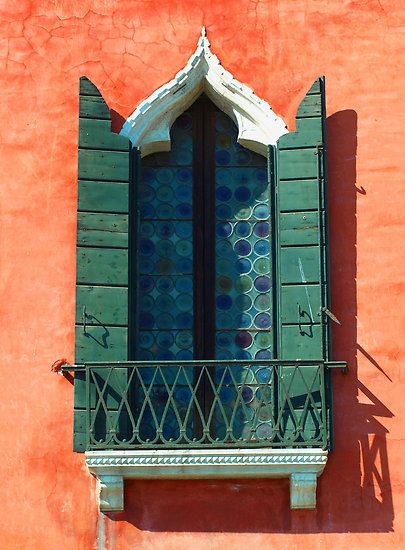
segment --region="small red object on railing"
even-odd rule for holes
[[[68,364],[68,362],[66,358],[62,358],[54,362],[51,367],[51,372],[62,374],[62,366],[66,364]]]

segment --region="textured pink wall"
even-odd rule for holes
[[[129,1],[63,0],[1,0],[0,5],[0,150],[1,182],[0,247],[1,331],[0,402],[2,503],[0,535],[1,548],[93,549],[98,532],[100,548],[204,549],[245,548],[405,548],[404,367],[404,198],[403,144],[405,136],[404,71],[405,8],[402,0],[273,0],[159,0]],[[72,385],[49,371],[50,364],[61,355],[73,360],[78,91],[78,77],[84,74],[97,84],[111,107],[126,118],[142,99],[182,68],[195,47],[201,26],[205,25],[214,50],[226,68],[268,102],[293,127],[295,109],[306,90],[318,75],[326,74],[330,147],[331,254],[333,285],[333,311],[344,325],[334,328],[334,357],[349,360],[350,375],[335,374],[336,448],[319,483],[317,511],[289,512],[287,481],[209,482],[134,482],[126,484],[127,511],[97,521],[94,481],[87,473],[83,456],[71,453],[72,411]]]

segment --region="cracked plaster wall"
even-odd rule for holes
[[[281,548],[405,548],[405,503],[403,427],[404,299],[403,220],[404,62],[405,14],[402,0],[204,0],[48,0],[1,0],[0,5],[0,188],[1,398],[2,473],[1,547],[27,549],[154,548],[158,549]],[[289,512],[288,485],[286,481],[127,483],[127,512],[97,519],[94,482],[85,470],[83,456],[71,453],[73,394],[70,383],[50,373],[49,365],[61,355],[73,360],[78,97],[78,76],[85,75],[98,85],[111,108],[126,118],[143,99],[182,68],[195,47],[201,26],[205,24],[213,50],[236,78],[253,88],[293,128],[295,110],[307,88],[319,74],[326,74],[330,139],[331,216],[333,309],[344,325],[334,329],[336,359],[349,359],[351,374],[345,378],[335,374],[336,449],[319,484],[317,512]]]

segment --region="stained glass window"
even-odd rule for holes
[[[148,155],[142,162],[142,179],[138,199],[139,219],[139,242],[137,334],[137,360],[180,360],[199,359],[248,360],[272,358],[272,303],[270,214],[271,210],[266,158],[238,145],[236,124],[204,96],[177,119],[171,128],[171,152]],[[241,367],[238,373],[244,403],[257,418],[254,437],[269,437],[271,428],[266,422],[269,411],[265,396],[255,395],[254,380],[248,380],[246,375],[252,376],[252,369]],[[221,414],[238,410],[233,422],[234,432],[246,437],[244,425],[252,431],[251,418],[246,418],[246,406],[235,406],[236,392],[228,388],[224,369],[217,369],[216,379],[223,384],[220,391],[222,411],[217,410],[216,430],[221,437]],[[167,393],[164,383],[155,378],[152,400],[159,416],[159,399],[162,403],[161,414],[165,414],[165,439],[178,437],[178,421],[167,404]],[[186,409],[191,397],[188,386],[177,379],[174,397],[179,412]],[[150,427],[155,422],[148,418],[152,413],[145,407],[141,438],[153,439],[156,435]],[[258,367],[255,375],[259,383],[268,382],[272,376],[268,368]],[[193,419],[191,415],[188,424],[191,438],[193,431]],[[144,377],[152,376],[153,370],[144,369]],[[260,407],[260,415],[253,412]]]

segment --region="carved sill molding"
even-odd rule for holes
[[[99,479],[99,502],[101,511],[118,511],[124,509],[124,479],[165,479],[262,478],[290,478],[290,504],[292,509],[314,509],[316,505],[316,491],[317,477],[322,473],[327,461],[327,451],[316,449],[200,449],[113,451],[94,451],[86,452],[86,463],[90,472]]]
[[[170,129],[176,118],[190,106],[204,91],[216,105],[233,119],[238,128],[238,142],[245,147],[266,156],[268,145],[275,145],[280,136],[289,133],[283,120],[275,114],[267,103],[256,96],[252,89],[236,80],[231,73],[224,69],[216,55],[212,53],[208,39],[203,28],[197,47],[184,68],[177,73],[173,80],[162,86],[145,99],[127,119],[120,133],[130,139],[134,146],[139,147],[143,156],[156,152],[170,150]]]

